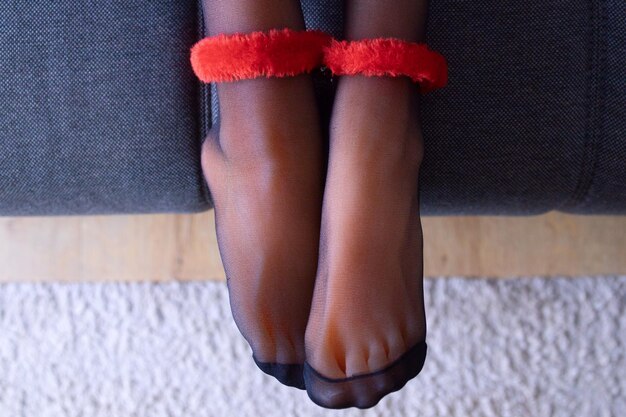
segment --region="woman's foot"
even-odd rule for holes
[[[426,328],[422,284],[422,240],[418,196],[418,173],[422,157],[422,139],[418,116],[418,98],[416,87],[406,78],[343,77],[339,83],[331,127],[330,159],[324,199],[318,272],[312,308],[306,334],[307,368],[305,375],[307,389],[313,400],[323,406],[334,408],[353,406],[364,408],[372,406],[384,395],[400,388],[421,369],[424,360]],[[348,383],[345,379],[362,375]],[[376,372],[376,376],[364,376]]]
[[[426,328],[422,282],[422,233],[419,213],[418,174],[424,151],[419,116],[419,89],[409,78],[346,76],[340,78],[331,121],[329,162],[324,197],[318,270],[311,312],[305,339],[306,353],[305,380],[308,393],[313,401],[327,408],[371,407],[387,394],[400,388],[421,370],[426,354]],[[423,37],[426,5],[424,0],[396,0],[393,8],[376,0],[348,0],[347,5],[346,40],[382,37],[394,37],[416,42]]]
[[[301,375],[304,358],[304,333],[308,317],[317,264],[320,219],[323,185],[321,141],[309,78],[301,77],[277,80],[244,80],[231,85],[218,86],[221,107],[234,105],[221,113],[220,125],[212,129],[203,146],[202,166],[215,203],[216,225],[219,247],[226,273],[232,310],[237,325],[252,348],[255,360],[263,370],[274,375],[284,383],[304,388]],[[231,102],[225,98],[238,96],[242,101]],[[294,365],[281,370],[275,365]]]
[[[323,146],[312,82],[309,75],[304,74],[295,77],[279,78],[260,78],[217,84],[220,112],[219,125],[213,126],[204,143],[202,153],[202,167],[214,200],[218,243],[227,278],[231,307],[237,326],[252,348],[254,360],[261,369],[286,384],[304,389],[302,367],[305,358],[304,337],[316,272],[323,187]],[[206,22],[212,34],[256,31],[287,27],[301,31],[303,24],[299,2],[290,0],[267,0],[213,0],[205,3]]]

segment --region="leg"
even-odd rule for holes
[[[303,388],[304,334],[310,306],[316,269],[323,186],[322,141],[312,82],[309,76],[303,75],[286,78],[261,78],[218,84],[220,122],[210,130],[203,147],[202,164],[205,176],[214,197],[218,243],[227,277],[231,307],[237,326],[252,348],[255,361],[261,369],[287,384]],[[305,29],[298,0],[204,0],[205,21],[211,34],[245,32],[277,28]]]
[[[305,370],[306,389],[314,401],[329,408],[358,407],[365,408],[373,406],[385,395],[400,388],[421,370],[426,352],[426,329],[422,283],[422,234],[419,214],[418,174],[423,152],[422,138],[419,120],[419,97],[417,86],[408,78],[354,76],[340,78],[331,123],[329,164],[324,199],[318,272],[311,314],[306,335],[307,364]],[[394,5],[376,0],[348,0],[346,39],[394,37],[412,41],[422,41],[426,8],[424,0],[397,0]]]

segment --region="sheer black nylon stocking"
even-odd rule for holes
[[[323,207],[319,262],[312,308],[306,334],[305,384],[310,398],[319,405],[329,408],[372,407],[384,396],[399,389],[420,372],[426,356],[426,325],[423,300],[422,277],[422,234],[419,213],[418,174],[422,156],[422,139],[418,113],[419,96],[416,88],[408,78],[372,78],[357,76],[340,78],[331,125],[330,154]]]
[[[218,244],[226,273],[232,312],[239,329],[251,346],[255,362],[265,372],[274,376],[285,384],[303,388],[302,367],[304,360],[303,338],[309,312],[317,261],[322,190],[321,143],[312,126],[304,127],[310,116],[299,117],[301,104],[293,102],[293,98],[304,96],[292,94],[290,90],[307,79],[285,80],[248,80],[237,82],[238,86],[220,86],[221,127],[215,127],[205,141],[202,157],[204,172],[214,199]],[[227,101],[221,99],[231,93],[230,88],[244,89],[269,88],[269,95],[283,95],[278,102],[265,105],[271,110],[250,109],[249,113],[237,107],[246,118],[236,119],[236,129],[225,128],[224,122],[236,112],[224,111]],[[268,101],[258,98],[250,101],[256,104]],[[254,91],[247,91],[250,97],[254,96]],[[264,112],[272,114],[260,116]]]
[[[202,169],[214,199],[218,245],[226,273],[231,307],[236,324],[252,349],[254,360],[259,368],[285,384],[303,389],[304,335],[309,312],[317,264],[324,170],[323,145],[312,82],[309,75],[303,74],[295,77],[277,78],[260,78],[217,84],[220,121],[211,128],[202,150]],[[299,2],[290,0],[204,0],[205,21],[211,36],[220,33],[248,32],[288,27],[297,30],[305,28]]]

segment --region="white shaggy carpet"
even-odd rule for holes
[[[284,387],[257,369],[230,316],[224,283],[58,284],[0,284],[0,417],[95,416],[255,417],[262,416],[443,416],[447,417],[520,416],[626,416],[626,277],[554,278],[531,278],[500,280],[450,278],[426,280],[429,349],[424,370],[402,390],[385,398],[377,407],[369,410],[325,410],[312,404],[304,392]]]

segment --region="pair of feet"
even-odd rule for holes
[[[306,74],[287,78],[264,78],[217,84],[221,119],[208,134],[202,149],[202,167],[214,200],[218,243],[226,273],[232,311],[237,326],[252,348],[254,359],[261,369],[288,385],[305,388],[313,401],[327,408],[371,407],[387,394],[400,388],[419,372],[424,362],[426,329],[422,283],[422,240],[418,195],[418,174],[423,152],[419,115],[419,94],[416,85],[406,78],[352,76],[339,78],[330,127],[330,149],[327,163],[311,77]]]

